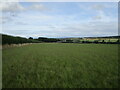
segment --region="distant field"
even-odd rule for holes
[[[116,38],[85,38],[81,39],[77,38],[68,38],[72,40],[84,41],[88,41],[93,42],[97,40],[98,42],[102,42],[104,39],[104,42],[116,42],[120,39]]]
[[[118,39],[116,38],[111,39],[113,38],[100,38],[92,39],[88,38],[90,39],[84,39],[80,41],[92,41],[99,40],[97,41],[102,42],[104,39],[104,42],[117,42]]]
[[[59,87],[68,88],[66,87],[73,88],[96,88],[105,87],[109,88],[118,87],[118,45],[116,44],[84,44],[64,43],[43,43],[39,44],[34,44],[26,46],[8,48],[3,50],[3,88],[21,88],[19,87],[28,88],[50,88]]]

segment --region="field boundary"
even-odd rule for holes
[[[2,49],[14,47],[19,47],[29,45],[34,44],[36,43],[25,43],[21,44],[12,44],[8,45],[10,44],[0,45],[0,49]]]

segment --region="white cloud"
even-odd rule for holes
[[[27,10],[31,10],[36,11],[37,10],[38,11],[42,11],[51,10],[47,8],[43,5],[41,4],[33,4],[28,7],[24,8],[26,7],[22,6],[19,2],[1,2],[0,5],[0,9],[2,14],[3,14],[0,18],[1,21],[2,19],[2,24],[6,23],[10,21],[13,22],[11,21],[15,21],[15,18],[13,18],[20,14],[20,12],[27,11]],[[47,16],[42,16],[41,18],[45,20],[45,19],[49,19],[51,17]],[[36,17],[31,17],[34,18],[39,18],[35,16]]]
[[[23,15],[28,19],[31,19],[35,21],[37,20],[38,21],[48,21],[53,19],[54,17],[49,15],[39,14],[40,15],[32,16],[34,15],[28,16]]]
[[[93,4],[95,5],[91,6],[91,9],[98,10],[102,10],[106,8],[106,6],[101,4]]]
[[[13,18],[17,16],[19,12],[21,12],[25,10],[25,9],[22,5],[21,6],[19,2],[14,2],[15,1],[13,0],[13,2],[6,2],[5,1],[0,3],[0,13],[2,13],[2,17],[1,15],[0,20],[2,20],[2,24],[6,23],[10,21],[10,22],[14,21],[15,18]],[[18,1],[19,0],[17,0],[17,1]]]
[[[4,12],[17,12],[25,10],[25,9],[21,4],[20,6],[19,2],[4,2],[0,3],[0,9]]]
[[[110,15],[105,15],[107,14],[103,11],[97,11],[96,15],[97,13],[97,15],[92,17],[93,21],[94,23],[94,21],[107,22],[115,22],[116,21],[117,22],[118,21],[118,17],[113,17]]]
[[[118,32],[117,27],[118,29],[117,22],[112,22],[114,23],[108,22],[99,22],[95,21],[97,22],[91,22],[81,23],[75,24],[73,23],[65,25],[54,25],[56,24],[49,26],[51,25],[45,26],[33,26],[35,25],[31,26],[27,27],[28,26],[22,27],[17,28],[16,30],[14,25],[13,27],[9,26],[12,27],[8,30],[9,27],[5,28],[3,29],[5,29],[4,32],[11,33],[15,35],[18,35],[30,37],[30,36],[35,37],[43,36],[46,37],[76,37],[91,36],[104,36],[113,35],[117,35],[117,30]]]
[[[51,37],[66,37],[66,36],[70,37],[74,36],[76,37],[89,36],[94,36],[111,35],[116,35],[117,33],[117,17],[113,17],[110,15],[106,15],[106,12],[104,12],[103,8],[107,7],[105,6],[96,5],[89,9],[90,10],[89,12],[88,12],[84,14],[89,14],[90,11],[93,12],[95,13],[94,15],[90,15],[88,18],[86,15],[86,17],[82,19],[81,15],[77,13],[76,13],[73,15],[63,15],[65,14],[60,15],[55,13],[55,15],[43,13],[28,13],[30,14],[24,13],[19,13],[19,17],[15,20],[17,21],[16,24],[12,24],[11,26],[11,23],[5,26],[4,27],[4,31],[2,32],[17,35],[31,37],[29,36],[36,37],[42,36]],[[25,10],[26,10],[41,11],[48,10],[44,5],[40,4],[32,4],[32,5],[26,8]],[[8,22],[11,18],[12,20],[12,16],[10,16],[10,18],[6,16],[3,17],[4,21]],[[25,11],[21,9],[20,9],[18,11]],[[14,11],[16,12],[17,10],[13,10]],[[83,7],[87,8],[86,6]],[[11,11],[12,11],[12,9],[10,9]],[[24,22],[21,22],[22,21]]]
[[[3,23],[3,24],[7,22],[12,21],[12,18],[4,16],[1,16],[0,19],[2,22],[0,24]]]
[[[90,4],[86,5],[88,4],[84,5],[86,4],[81,5],[83,4],[78,5],[80,4],[77,5],[82,9],[86,11],[94,10],[99,11],[97,10],[102,10],[106,8],[106,5],[102,4],[94,4],[88,5]],[[87,7],[86,8],[86,6],[87,6]]]
[[[38,11],[50,10],[50,9],[41,4],[33,4],[27,7],[26,8],[22,6],[18,0],[17,1],[19,2],[1,2],[0,5],[0,10],[2,10],[4,12],[16,12],[28,10],[40,10]]]
[[[35,4],[31,5],[29,8],[28,6],[28,10],[31,9],[29,10],[34,10],[43,11],[50,10],[48,8],[41,4]]]

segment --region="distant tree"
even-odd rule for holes
[[[48,39],[45,37],[38,37],[38,39]]]
[[[85,41],[82,41],[82,43],[85,43]]]
[[[44,42],[56,42],[61,40],[54,38],[52,38],[40,37],[38,37],[38,40]]]
[[[98,43],[98,40],[94,40],[93,43]]]
[[[73,40],[66,40],[67,43],[73,43]]]
[[[33,39],[33,37],[29,37],[29,39]]]
[[[118,39],[117,42],[120,42]]]
[[[102,44],[103,43],[106,41],[102,40]]]
[[[80,42],[80,40],[76,40],[73,42],[78,43]]]
[[[45,37],[38,37],[38,40],[43,42],[47,41],[47,38]]]

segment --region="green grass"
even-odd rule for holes
[[[34,44],[26,46],[3,49],[3,88],[21,88],[19,87],[26,88],[59,88],[57,87],[66,88],[100,88],[104,87],[109,88],[118,87],[118,45],[106,44],[80,44],[54,43],[42,43],[40,44]]]

